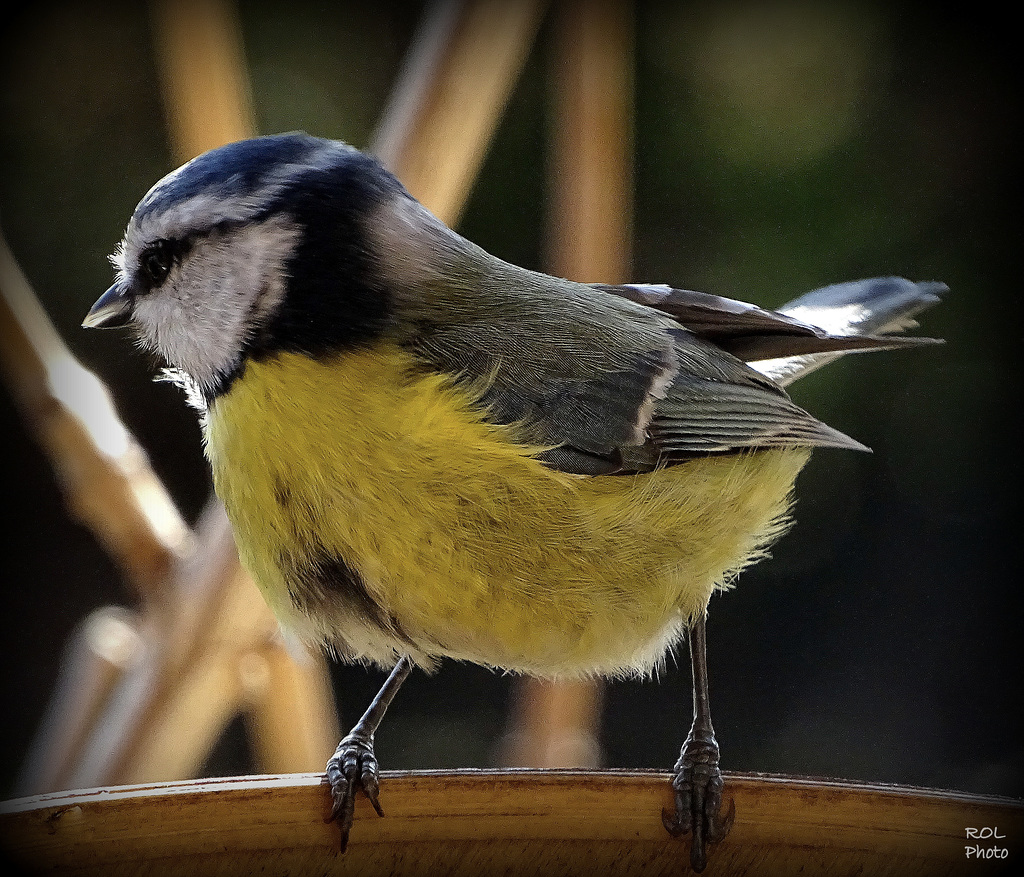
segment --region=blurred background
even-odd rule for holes
[[[632,280],[669,283],[774,306],[830,282],[884,274],[947,282],[953,291],[922,319],[922,333],[946,338],[944,348],[846,358],[791,388],[793,397],[817,416],[874,448],[873,455],[820,450],[798,480],[797,525],[732,591],[712,598],[708,629],[712,706],[725,769],[818,775],[1017,795],[1023,794],[1018,523],[1020,459],[1015,442],[1021,333],[1017,300],[1021,236],[1016,198],[1020,155],[1011,136],[1020,120],[1008,25],[977,4],[953,11],[933,6],[860,2],[638,3],[632,7]],[[108,260],[139,197],[178,162],[168,137],[151,22],[139,3],[67,2],[24,5],[8,16],[0,38],[0,221],[14,255],[72,352],[109,385],[119,412],[188,520],[194,522],[211,492],[196,419],[174,387],[152,381],[154,364],[119,333],[81,331],[80,319],[112,279]],[[97,607],[134,601],[118,570],[88,530],[69,515],[51,468],[6,391],[0,393],[0,419],[7,448],[0,652],[0,793],[9,796],[58,676],[65,644],[78,623]],[[422,14],[418,4],[382,0],[372,3],[240,2],[238,12],[256,122],[261,133],[300,129],[366,146],[384,107]],[[531,268],[550,267],[553,100],[551,82],[560,46],[549,15],[542,22],[457,227],[494,254]],[[448,664],[431,678],[417,672],[405,685],[377,739],[383,768],[485,767],[509,761],[504,744],[522,690],[516,680],[481,668]],[[599,764],[670,769],[690,723],[689,668],[684,652],[656,681],[609,683],[600,698]],[[207,776],[254,771],[248,725],[231,721],[201,768]],[[344,728],[353,723],[384,678],[378,671],[336,666],[331,671]]]

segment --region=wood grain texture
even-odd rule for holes
[[[653,772],[575,771],[384,772],[380,796],[387,815],[380,819],[360,797],[348,852],[339,857],[337,828],[322,821],[328,809],[328,791],[318,774],[252,777],[78,791],[17,800],[0,805],[0,836],[7,856],[36,873],[117,875],[140,874],[224,875],[271,874],[519,875],[686,874],[689,841],[670,839],[661,824],[660,811],[671,804],[668,774]],[[1024,837],[1024,808],[1020,801],[912,788],[759,775],[728,774],[725,796],[735,798],[738,816],[730,837],[712,850],[706,875],[846,874],[941,875],[1002,873],[1020,856]],[[1004,860],[966,860],[965,827],[997,827],[1009,857]]]

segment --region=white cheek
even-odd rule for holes
[[[282,218],[242,229],[228,235],[199,240],[162,287],[138,298],[135,305],[135,321],[144,343],[158,351],[169,364],[186,372],[204,389],[210,389],[237,366],[246,343],[279,305],[285,293],[283,268],[299,234],[296,227]]]

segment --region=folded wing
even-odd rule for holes
[[[800,318],[803,313],[827,316],[838,308],[871,310],[879,281],[861,281],[859,288],[820,290],[792,303],[793,311],[769,311],[736,300],[658,285],[580,285],[509,267],[509,275],[492,278],[475,291],[474,304],[420,332],[414,343],[417,354],[479,392],[486,417],[497,423],[515,424],[524,440],[550,448],[540,457],[555,469],[585,475],[636,473],[703,455],[784,446],[829,446],[865,450],[863,445],[818,420],[791,401],[775,376],[746,364],[763,360],[784,364],[779,373],[785,379],[845,352],[931,344],[931,339],[888,337],[884,332],[902,328],[909,318],[890,306],[885,318],[849,320],[836,331]],[[513,297],[498,292],[516,284],[521,294]],[[919,304],[926,291],[906,298]]]

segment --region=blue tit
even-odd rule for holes
[[[331,757],[327,770],[344,844],[352,825],[355,790],[362,788],[380,813],[373,736],[391,699],[414,665],[430,671],[444,657],[547,678],[645,675],[661,664],[669,651],[687,637],[694,674],[695,721],[675,767],[676,812],[662,814],[669,832],[692,832],[691,862],[703,868],[706,844],[724,838],[733,817],[723,809],[719,755],[708,708],[704,618],[712,592],[728,586],[786,527],[794,480],[814,447],[865,448],[793,404],[782,385],[845,351],[917,346],[931,340],[891,337],[944,291],[943,285],[885,278],[826,287],[775,313],[738,301],[667,286],[582,284],[531,271],[496,258],[451,230],[418,203],[376,159],[342,143],[294,133],[241,141],[203,154],[159,181],[137,205],[115,257],[117,280],[90,310],[84,326],[131,326],[143,345],[158,352],[201,413],[207,455],[245,566],[284,628],[345,658],[394,668],[378,697]]]

